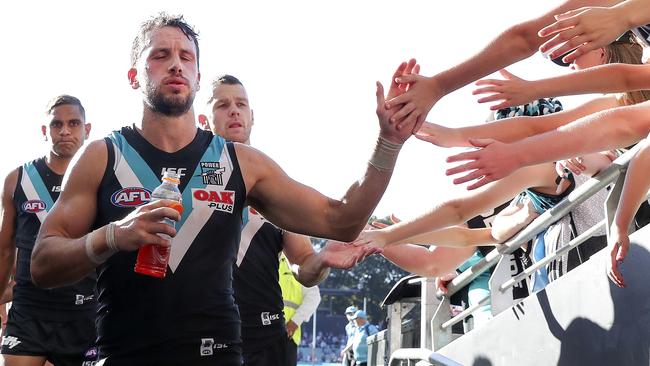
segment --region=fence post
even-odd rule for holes
[[[431,348],[433,351],[437,351],[452,341],[452,331],[451,327],[444,329],[442,328],[442,324],[450,320],[451,318],[449,297],[444,297],[438,306],[431,320]]]

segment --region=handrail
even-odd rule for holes
[[[391,366],[397,365],[397,361],[422,360],[428,360],[429,356],[432,352],[431,350],[424,348],[403,348],[395,351],[391,356],[388,365]]]
[[[447,285],[447,294],[442,294],[439,290],[435,295],[440,299],[448,299],[478,276],[498,263],[504,255],[513,253],[517,248],[526,243],[553,223],[566,215],[577,205],[583,202],[607,186],[616,182],[616,187],[610,192],[612,196],[619,195],[608,199],[607,206],[611,205],[609,199],[618,200],[620,196],[621,184],[624,178],[625,169],[641,146],[637,146],[616,159],[610,166],[578,187],[552,209],[548,210],[534,220],[525,228],[512,238],[489,253],[480,261],[459,275]],[[498,290],[505,291],[542,266],[586,241],[590,237],[598,230],[607,225],[612,219],[608,217],[575,238],[564,246],[527,269],[522,273],[510,279],[499,286]],[[487,296],[472,306],[450,319],[448,315],[439,317],[438,313],[446,311],[439,307],[431,321],[431,334],[435,340],[438,331],[449,335],[451,326],[461,321],[477,309],[489,303],[491,298]],[[417,349],[399,349],[392,354],[389,365],[393,365],[394,360],[418,359],[423,360],[422,356],[424,348]],[[456,366],[460,364],[433,351],[428,360],[435,365]],[[433,349],[437,350],[449,342],[449,339],[441,342],[432,340]],[[437,355],[452,363],[434,363],[432,357]],[[606,211],[612,211],[612,207],[605,207]],[[612,212],[606,212],[607,216]]]
[[[404,348],[396,351],[392,354],[388,364],[390,366],[396,366],[398,361],[422,360],[426,360],[434,366],[464,366],[459,363],[444,356],[438,353],[425,348]]]
[[[437,297],[452,296],[478,276],[496,264],[504,254],[509,254],[533,238],[555,221],[569,213],[573,207],[583,202],[591,196],[616,180],[620,173],[627,168],[629,162],[641,146],[636,146],[619,157],[607,168],[578,187],[554,207],[546,211],[515,236],[502,245],[497,247],[477,263],[452,280],[447,286],[447,294],[437,293]]]
[[[546,265],[557,258],[565,254],[583,243],[592,236],[596,232],[606,226],[606,221],[604,219],[586,231],[570,241],[569,243],[551,254],[546,256],[529,267],[519,274],[502,284],[498,289],[499,291],[503,292],[518,283],[525,278],[532,274],[540,268]]]
[[[450,327],[463,320],[477,309],[490,303],[491,298],[489,294],[475,304],[467,308],[449,320],[443,323],[441,326],[442,329],[446,329]]]

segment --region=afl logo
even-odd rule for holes
[[[22,209],[24,212],[31,213],[38,213],[45,210],[46,209],[46,205],[43,201],[39,200],[28,200],[22,204]]]
[[[115,192],[111,197],[111,201],[113,205],[120,207],[133,207],[142,205],[150,202],[151,198],[151,192],[146,189],[138,187],[127,187]]]

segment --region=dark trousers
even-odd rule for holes
[[[243,354],[244,366],[285,366],[288,364],[287,357],[287,352],[288,350],[287,343],[293,343],[292,339],[287,339],[286,332],[278,336],[276,340],[265,344],[260,349],[250,350],[245,340]]]
[[[286,341],[287,347],[287,355],[286,353],[287,361],[287,365],[290,366],[296,366],[297,364],[297,354],[298,348],[295,342],[291,339],[289,339],[287,343]]]

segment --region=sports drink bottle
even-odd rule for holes
[[[139,249],[134,271],[141,274],[159,278],[165,278],[171,247],[152,244],[146,244]],[[179,189],[180,180],[178,176],[174,173],[166,171],[163,176],[162,184],[155,189],[151,195],[151,201],[163,199],[177,201],[169,206],[182,214],[183,210],[182,202],[182,195]],[[164,218],[163,222],[175,228],[175,221],[168,218]],[[159,233],[158,235],[166,239],[171,239],[168,235]]]

